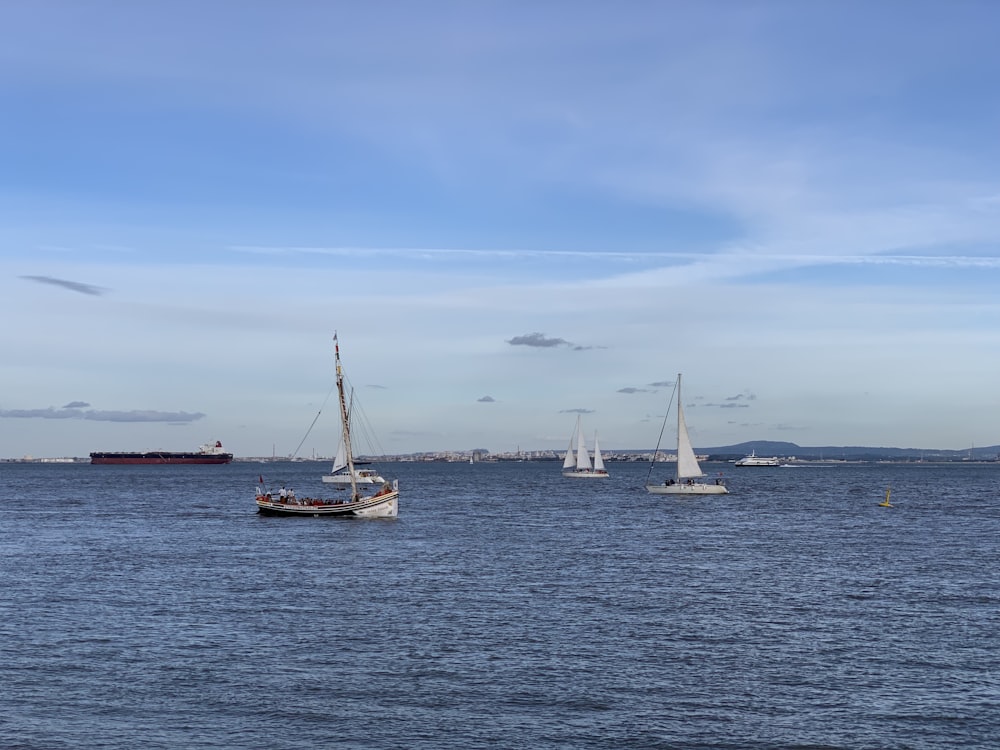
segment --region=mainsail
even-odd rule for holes
[[[331,473],[336,473],[347,467],[346,453],[343,440],[339,444],[337,453],[333,464]]]
[[[584,435],[579,425],[579,416],[577,429],[578,437],[576,461],[576,469],[579,471],[589,471],[591,467],[590,461],[585,444]]]
[[[685,479],[705,476],[697,461],[687,430],[682,407],[678,399],[678,434],[677,457],[677,479]]]
[[[600,450],[598,442],[597,434],[595,431],[595,441],[594,460],[593,464],[595,472],[600,472],[605,470],[603,459]]]
[[[574,468],[575,464],[574,449],[575,435],[579,432],[580,424],[580,415],[578,418],[576,429],[570,438],[568,449],[564,458],[563,469],[566,470]]]

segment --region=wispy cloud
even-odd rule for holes
[[[617,391],[618,393],[629,394],[643,393],[656,392],[649,389],[633,387],[623,387]]]
[[[58,286],[69,290],[88,295],[97,296],[103,295],[106,289],[90,284],[46,276],[30,275],[24,275],[20,278],[27,280],[50,285]]]
[[[594,410],[590,409],[582,408],[574,408],[570,409],[565,409],[560,411],[559,413],[566,413],[587,414],[594,413]]]
[[[700,254],[687,252],[647,252],[608,250],[568,250],[557,248],[534,249],[526,248],[499,248],[493,249],[453,247],[449,248],[417,247],[307,247],[285,246],[249,246],[241,245],[228,248],[232,252],[257,256],[327,256],[339,258],[353,257],[367,259],[390,257],[411,260],[453,262],[463,259],[477,261],[558,260],[577,259],[591,261],[602,260],[620,262],[680,262],[698,258]]]
[[[707,402],[700,403],[699,406],[703,408],[719,408],[723,409],[744,408],[750,408],[750,404],[742,402],[744,399],[753,400],[757,397],[753,396],[747,396],[742,394],[728,398],[723,403]]]
[[[593,249],[573,251],[555,248],[533,249],[479,249],[456,247],[446,248],[366,247],[273,247],[233,246],[230,250],[251,255],[270,256],[292,255],[373,258],[388,256],[411,260],[439,260],[451,262],[459,258],[478,259],[486,261],[545,260],[578,258],[590,261],[607,260],[624,263],[665,264],[681,266],[688,262],[705,260],[706,253],[664,251],[631,252]],[[783,251],[765,246],[736,245],[729,248],[724,247],[708,257],[728,262],[736,258],[751,256],[757,260],[775,263],[779,266],[808,264],[821,265],[853,265],[946,266],[962,268],[1000,268],[1000,257],[991,255],[936,254],[932,250],[925,254],[892,252],[892,247],[884,247],[876,254],[805,252]],[[56,283],[71,283],[45,277],[24,276],[23,278]],[[733,271],[751,272],[753,269],[737,268]],[[996,196],[990,201],[1000,201]]]
[[[88,410],[71,407],[55,408],[50,407],[41,409],[0,409],[0,418],[25,419],[77,419],[91,421],[118,422],[153,422],[186,423],[196,421],[205,417],[205,413],[171,412],[164,412],[148,410],[115,411],[107,410]]]
[[[562,346],[573,346],[569,342],[561,338],[552,338],[546,337],[544,333],[535,332],[528,334],[520,335],[507,340],[507,343],[513,346],[524,346],[540,348],[550,348]]]

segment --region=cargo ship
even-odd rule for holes
[[[233,454],[224,451],[220,440],[202,445],[197,452],[169,452],[161,451],[139,452],[90,452],[91,464],[229,464],[233,459]]]

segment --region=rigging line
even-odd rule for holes
[[[668,402],[668,408],[664,418],[655,448],[651,458],[651,462],[647,477],[645,484],[648,485],[650,476],[655,465],[656,456],[657,456],[669,415],[671,406],[672,406],[677,387],[676,380],[674,384],[674,389]]]
[[[320,408],[306,432],[302,439],[290,457],[291,458],[295,458],[298,454],[299,451],[311,432],[328,401],[336,385],[335,383],[326,396]]]
[[[386,454],[380,443],[364,408],[359,399],[356,404],[354,400],[355,389],[346,374],[344,376],[345,384],[350,388],[352,396],[351,425],[353,430],[356,430],[358,438],[364,441],[373,457],[377,459],[386,460]],[[355,441],[356,447],[359,443]]]

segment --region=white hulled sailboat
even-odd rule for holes
[[[583,433],[581,427],[581,418],[578,414],[576,427],[570,441],[568,449],[564,460],[562,473],[564,477],[587,478],[606,478],[610,476],[605,468],[596,432],[594,440],[594,457],[592,466],[586,447]],[[577,445],[574,453],[574,443]]]
[[[351,475],[348,469],[345,446],[343,439],[339,444],[337,453],[330,473],[322,475],[322,481],[343,488],[351,486]],[[375,468],[357,468],[356,462],[353,477],[356,484],[380,485],[386,481]]]
[[[693,495],[728,494],[728,490],[720,477],[712,483],[694,481],[705,476],[696,458],[687,429],[681,399],[681,375],[678,373],[676,386],[677,400],[677,456],[675,476],[662,484],[650,484],[648,476],[646,484],[647,491],[653,494]],[[658,443],[654,455],[654,461],[659,448]],[[651,464],[650,474],[654,465]]]

